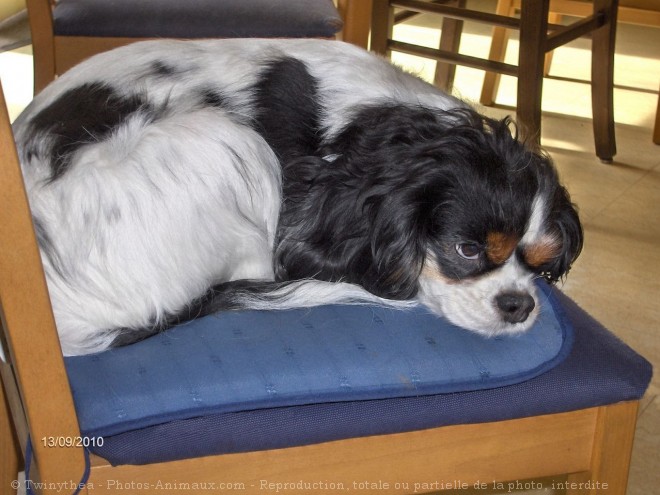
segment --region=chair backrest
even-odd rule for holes
[[[157,38],[175,38],[180,39],[256,37],[334,38],[342,28],[342,20],[332,0],[258,0],[226,1],[204,0],[162,0],[159,4],[127,0],[108,2],[90,0],[62,1],[58,3],[53,0],[26,0],[32,37],[34,60],[34,86],[37,93],[56,77],[90,56],[138,41]],[[350,0],[354,2],[368,3],[364,0]]]
[[[44,439],[52,438],[77,438],[80,433],[60,347],[27,197],[3,93],[0,87],[0,312],[4,336],[3,343],[6,362],[1,363],[3,385],[12,409],[14,422],[24,451],[28,432],[31,437],[37,468],[41,457],[49,456],[52,460],[46,469],[57,469],[58,476],[41,469],[40,476],[45,479],[79,479],[84,461],[82,448],[51,448]]]

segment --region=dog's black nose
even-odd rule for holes
[[[529,294],[518,292],[505,292],[495,297],[495,300],[504,321],[511,323],[519,323],[525,321],[535,306],[535,301]]]

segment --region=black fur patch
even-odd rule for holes
[[[200,98],[201,102],[205,107],[226,108],[230,107],[228,100],[225,95],[214,89],[208,88],[200,91]]]
[[[432,252],[444,276],[457,280],[479,276],[498,267],[484,255],[478,262],[464,260],[456,251],[456,243],[467,242],[486,247],[489,232],[499,232],[519,238],[524,234],[535,195],[556,181],[549,159],[528,150],[510,134],[509,122],[488,119],[469,109],[445,111],[399,105],[364,107],[324,152],[338,156],[331,164],[317,157],[306,157],[283,164],[284,203],[281,212],[275,255],[275,277],[281,281],[310,277],[330,281],[344,281],[359,284],[373,294],[392,299],[409,299],[417,293],[419,275],[428,253]],[[570,206],[563,203],[569,219],[556,219],[563,225],[560,229],[573,232],[577,217]],[[566,258],[573,260],[577,252],[572,248]]]
[[[319,135],[319,120],[320,108],[318,97],[317,81],[309,72],[303,62],[294,58],[282,58],[266,66],[255,88],[257,117],[257,129],[264,137],[282,163],[301,156],[315,155],[318,151],[320,142]]]
[[[56,100],[33,117],[31,123],[34,132],[33,143],[48,136],[51,171],[51,181],[59,178],[65,173],[71,162],[72,155],[82,146],[103,140],[107,136],[130,115],[142,109],[148,109],[143,100],[139,95],[124,96],[118,95],[113,89],[102,83],[89,83],[71,89],[64,93]]]
[[[158,60],[151,63],[149,67],[148,74],[159,77],[170,77],[179,74],[183,72],[183,70]]]

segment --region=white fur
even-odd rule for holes
[[[280,205],[279,164],[265,141],[247,127],[234,126],[216,112],[201,111],[177,114],[149,126],[133,122],[108,141],[90,147],[78,154],[69,171],[56,181],[45,184],[40,168],[24,166],[26,185],[34,213],[47,224],[58,253],[58,267],[47,256],[43,258],[56,320],[65,354],[77,354],[106,348],[115,337],[101,329],[150,325],[150,321],[176,311],[219,280],[272,277],[270,258]],[[240,155],[251,167],[241,168],[228,148]],[[221,136],[216,132],[217,128],[225,129]],[[168,166],[146,166],[163,163]]]
[[[458,281],[423,274],[420,278],[420,291],[418,299],[435,312],[443,315],[455,325],[468,328],[487,337],[491,337],[505,333],[510,334],[524,332],[532,326],[538,314],[538,296],[533,281],[535,276],[523,267],[513,255],[502,266],[480,277]],[[535,300],[535,307],[525,321],[513,324],[504,322],[493,298],[504,292],[519,292],[529,294]],[[427,268],[436,273],[440,271],[433,264],[433,260],[427,260]]]
[[[419,306],[418,300],[393,300],[381,298],[370,293],[358,285],[341,282],[328,282],[311,279],[305,279],[290,283],[280,289],[269,292],[267,298],[255,296],[249,296],[249,307],[258,310],[279,310],[314,307],[323,304],[373,305],[391,307],[404,310]]]
[[[547,200],[543,195],[538,194],[533,201],[531,213],[525,233],[520,244],[527,245],[533,244],[540,241],[542,236],[545,232],[545,224],[547,216]]]

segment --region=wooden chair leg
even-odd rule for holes
[[[616,151],[614,120],[613,90],[614,80],[614,59],[618,0],[594,0],[594,12],[602,11],[607,13],[606,23],[592,33],[592,95],[593,123],[595,139],[596,155],[605,163],[611,163]]]
[[[503,61],[505,57],[509,33],[507,29],[497,26],[493,28],[491,44],[488,60]],[[480,103],[487,106],[494,105],[500,81],[500,74],[492,72],[486,72],[484,78],[480,99]],[[510,15],[514,11],[513,0],[499,0],[496,9],[496,14],[501,15]]]
[[[522,7],[521,12],[520,47],[518,68],[517,119],[521,127],[520,131],[523,139],[531,143],[540,143],[541,127],[541,108],[544,62],[545,51],[544,47],[547,31],[549,0],[540,0],[532,2],[525,2]]]
[[[370,50],[384,56],[389,56],[389,51],[387,48],[387,42],[392,34],[394,23],[394,15],[393,10],[390,6],[388,0],[373,0],[372,11],[371,34]]]
[[[544,76],[548,76],[551,68],[552,59],[553,59],[554,50],[553,50],[546,53],[545,57],[544,66]],[[561,24],[562,15],[554,12],[550,12],[548,17],[549,23],[556,24]]]
[[[454,53],[458,53],[463,26],[463,21],[445,17],[443,20],[439,49],[449,51]],[[455,77],[456,65],[444,62],[437,62],[436,67],[434,81],[435,85],[446,91],[451,91]],[[451,3],[460,8],[464,8],[467,0],[457,0]]]
[[[0,452],[0,492],[9,494],[13,483],[17,478],[17,474],[21,468],[22,459],[12,421],[11,413],[5,391],[0,380],[0,413]]]
[[[343,20],[344,24],[342,32],[342,41],[349,42],[367,50],[369,35],[372,5],[371,0],[338,0],[337,5]]]
[[[504,61],[509,37],[509,31],[501,27],[494,27],[493,31],[490,51],[488,56],[489,60]],[[492,72],[486,72],[484,78],[480,99],[480,103],[486,106],[491,106],[495,104],[501,76],[500,74]],[[514,4],[513,0],[499,0],[496,10],[496,13],[500,15],[513,15],[515,10]],[[544,69],[544,76],[548,75],[550,70],[554,51],[550,51],[545,54]],[[560,24],[562,18],[561,14],[550,12],[548,18],[550,23]]]
[[[576,473],[568,476],[566,495],[594,495],[604,493],[611,495],[625,495],[628,481],[628,476],[637,416],[638,402],[634,401],[599,407],[593,449],[591,467],[588,472]]]
[[[654,126],[653,137],[653,142],[656,144],[660,144],[660,92],[659,90],[658,103],[658,104],[656,112],[656,117]]]
[[[497,94],[501,77],[501,74],[493,72],[485,72],[480,99],[480,103],[486,106],[491,106],[495,104]],[[500,27],[494,27],[492,37],[491,46],[488,58],[491,60],[503,61],[505,57],[509,34],[507,29]]]

